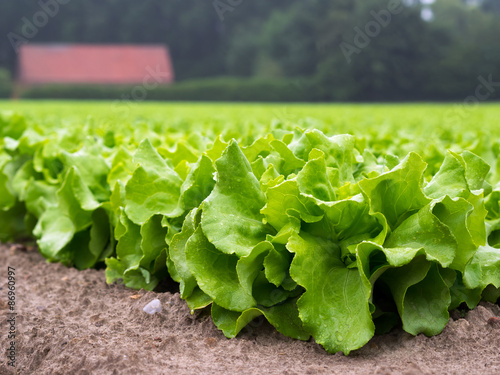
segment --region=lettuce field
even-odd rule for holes
[[[192,311],[209,308],[214,324],[228,337],[233,338],[256,317],[263,316],[279,333],[302,341],[312,338],[329,352],[347,354],[364,346],[375,335],[399,326],[410,334],[438,335],[449,321],[450,312],[460,307],[472,309],[482,300],[496,303],[500,295],[500,108],[497,104],[468,108],[457,105],[309,105],[149,104],[45,102],[0,103],[0,241],[36,239],[39,251],[47,260],[80,269],[104,268],[107,283],[124,283],[128,288],[152,290],[168,277],[178,283],[180,294]]]

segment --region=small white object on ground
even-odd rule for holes
[[[159,299],[154,299],[146,305],[143,309],[143,311],[147,313],[152,315],[158,312],[161,312],[162,310],[161,303]]]

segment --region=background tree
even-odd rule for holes
[[[314,86],[317,100],[461,100],[475,90],[479,76],[493,75],[500,82],[500,45],[497,41],[500,30],[500,1],[484,0],[475,6],[464,0],[437,0],[431,6],[433,19],[426,21],[421,17],[422,5],[419,0],[404,0],[404,10],[390,20],[370,42],[347,60],[340,46],[343,42],[352,44],[358,27],[363,30],[367,23],[375,21],[373,14],[388,8],[389,0],[341,0],[333,2],[326,0],[255,0],[243,2],[178,0],[74,0],[61,6],[58,13],[33,36],[27,38],[29,43],[59,42],[66,43],[157,43],[169,45],[177,80],[182,80],[221,76],[256,77],[267,79],[296,79]],[[28,0],[0,1],[0,67],[7,67],[15,77],[17,55],[8,38],[11,33],[22,35],[23,28],[41,8],[39,2]],[[223,16],[216,8],[217,3],[227,6]]]

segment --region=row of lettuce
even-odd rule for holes
[[[470,151],[453,152],[437,149],[442,159],[429,165],[414,151],[401,158],[383,149],[371,147],[382,143],[346,135],[327,136],[318,130],[284,130],[276,126],[235,139],[211,131],[164,133],[155,124],[129,125],[115,131],[89,123],[60,126],[41,126],[13,113],[0,116],[0,240],[35,236],[41,254],[50,261],[84,269],[105,264],[107,282],[122,282],[130,288],[154,289],[161,280],[170,277],[179,283],[181,296],[193,311],[210,306],[214,323],[229,337],[234,337],[255,318],[263,315],[281,334],[305,341],[312,337],[328,351],[348,353],[365,345],[375,333],[385,332],[399,324],[410,334],[440,334],[449,319],[449,311],[465,304],[472,309],[482,300],[496,302],[500,295],[500,185],[498,181],[498,143],[493,139],[483,148],[491,165]],[[390,148],[397,149],[397,131]]]

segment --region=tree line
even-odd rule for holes
[[[418,0],[286,0],[106,0],[13,0],[0,2],[0,66],[7,67],[15,76],[16,48],[25,43],[59,42],[64,43],[159,43],[169,45],[177,81],[222,77],[237,77],[264,80],[293,80],[300,90],[301,83],[314,90],[316,99],[329,101],[358,100],[458,100],[469,97],[483,80],[489,83],[489,98],[499,97],[500,87],[500,2],[496,0],[471,1],[459,0],[437,0],[432,4],[423,4]]]

